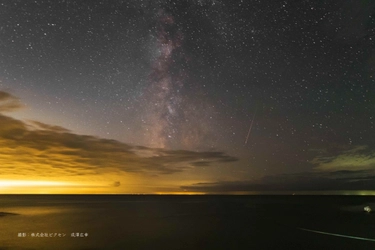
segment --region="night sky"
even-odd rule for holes
[[[201,0],[182,1],[150,0],[139,1],[1,0],[0,8],[0,193],[30,192],[45,193],[225,193],[282,192],[357,190],[375,190],[375,2],[368,0],[286,1],[258,0],[241,1]]]

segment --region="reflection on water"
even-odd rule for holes
[[[6,216],[19,215],[16,213],[2,212],[0,212],[0,217]]]
[[[54,214],[65,213],[69,212],[72,208],[52,207],[53,206],[48,207],[44,207],[32,206],[30,207],[10,207],[6,208],[6,212],[9,213],[19,214],[25,216],[32,216],[39,215]]]
[[[70,205],[68,197],[38,196],[17,195],[15,196],[0,196],[0,211],[4,216],[0,217],[1,230],[0,235],[0,248],[11,249],[72,249],[76,247],[79,249],[87,244],[87,239],[80,238],[81,242],[72,240],[71,233],[86,233],[90,230],[89,223],[85,222],[90,218],[84,216],[87,212],[87,207]],[[66,203],[62,202],[65,198]]]
[[[146,249],[216,249],[272,249],[293,244],[303,249],[308,244],[313,249],[323,249],[331,244],[347,249],[367,248],[356,241],[342,242],[338,240],[295,229],[299,227],[370,238],[375,238],[375,213],[352,213],[353,208],[363,208],[363,204],[373,205],[375,201],[370,197],[359,196],[351,197],[344,196],[340,197],[286,196],[104,196],[19,195],[21,196],[0,196],[0,211],[5,216],[0,216],[0,249]]]

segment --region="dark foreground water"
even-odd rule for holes
[[[0,249],[176,249],[375,249],[375,213],[364,213],[363,207],[370,204],[375,210],[375,197],[367,196],[156,196],[58,195],[2,195],[0,199]]]

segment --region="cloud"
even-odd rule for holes
[[[59,126],[53,125],[51,125],[36,121],[30,121],[28,122],[35,126],[37,127],[35,128],[42,130],[46,130],[58,132],[71,132],[67,129]]]
[[[12,95],[6,92],[2,91],[0,91],[0,112],[8,112],[17,110],[23,107],[24,106],[19,100],[19,99]]]
[[[300,190],[309,191],[340,190],[370,190],[375,189],[375,150],[373,145],[355,145],[351,146],[333,145],[333,144],[325,148],[311,150],[315,155],[309,163],[312,167],[310,171],[291,174],[282,174],[265,176],[257,180],[249,180],[206,182],[197,183],[185,186],[181,186],[181,188],[188,191],[221,193],[230,192],[269,191],[296,191]],[[204,162],[198,164],[204,164]]]
[[[370,170],[375,169],[375,151],[368,146],[361,145],[359,146],[355,146],[349,149],[343,150],[334,154],[322,154],[312,159],[311,163],[315,165],[314,169],[318,171],[329,171],[352,170]]]
[[[316,191],[339,190],[370,190],[375,189],[375,171],[336,171],[325,173],[308,172],[293,174],[286,174],[267,176],[255,181],[229,181],[207,182],[197,183],[185,186],[181,186],[181,189],[194,192],[211,192],[215,193],[238,192],[249,192],[253,191],[257,192],[268,191]]]
[[[35,121],[24,122],[4,115],[0,113],[0,159],[2,175],[47,176],[71,176],[94,175],[110,172],[114,173],[123,172],[151,175],[171,174],[202,166],[213,166],[217,164],[237,161],[237,159],[220,152],[198,152],[182,150],[168,150],[134,146],[114,140],[109,140],[91,136],[75,134],[64,128]],[[4,92],[0,92],[0,101],[15,100],[12,96]],[[10,106],[4,105],[0,110],[11,110]],[[119,186],[120,182],[116,182],[114,186]]]

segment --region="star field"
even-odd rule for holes
[[[222,152],[234,158],[214,166],[206,163],[204,158],[187,168],[189,172],[175,178],[187,181],[180,185],[186,190],[201,190],[202,183],[207,183],[207,190],[226,190],[230,182],[240,191],[249,191],[265,185],[275,186],[284,182],[286,190],[298,178],[306,177],[314,189],[325,189],[325,179],[342,180],[341,171],[348,171],[346,178],[373,178],[375,167],[373,161],[375,154],[374,133],[375,111],[375,35],[375,4],[370,1],[268,1],[230,1],[202,0],[180,1],[47,1],[1,1],[0,50],[0,90],[4,101],[19,101],[25,107],[16,109],[4,108],[0,110],[4,115],[27,122],[34,121],[64,128],[72,133],[113,140],[146,150],[137,149],[138,154],[155,156],[160,155],[152,150],[203,152]]]

